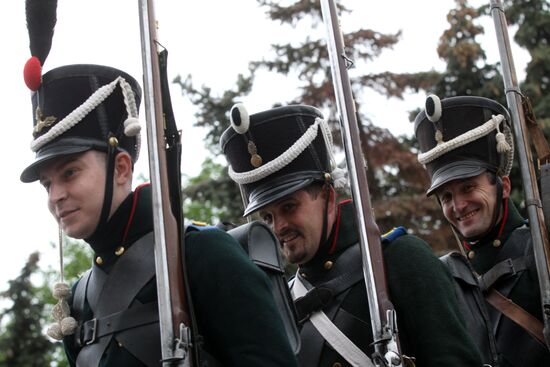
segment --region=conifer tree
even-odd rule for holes
[[[43,326],[42,322],[44,314],[45,304],[43,299],[36,297],[37,289],[32,283],[31,277],[39,271],[38,265],[39,259],[38,253],[32,253],[18,277],[10,281],[8,289],[0,294],[0,298],[8,300],[12,305],[0,312],[0,328],[2,332],[0,336],[0,365],[8,367],[41,367],[48,366],[51,361],[51,354],[54,350],[54,346],[43,333]]]

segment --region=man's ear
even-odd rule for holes
[[[115,183],[120,184],[126,184],[127,182],[131,182],[133,172],[132,165],[133,167],[131,158],[129,154],[125,152],[121,152],[116,155],[115,160],[115,171],[114,177]]]
[[[511,182],[509,176],[504,176],[500,179],[502,179],[502,196],[503,198],[507,198],[510,196],[511,190]]]

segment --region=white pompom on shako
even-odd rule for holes
[[[230,113],[230,120],[232,128],[239,134],[244,134],[249,131],[250,122],[250,118],[247,110],[242,103],[237,103],[231,108]]]
[[[471,96],[460,96],[446,98],[440,101],[436,96],[429,96],[426,102],[426,109],[417,115],[415,122],[415,135],[418,141],[420,150],[418,161],[424,165],[431,179],[431,185],[427,192],[429,196],[447,182],[476,176],[486,171],[493,172],[501,177],[509,175],[513,160],[513,138],[511,128],[511,121],[508,110],[497,102],[483,97]]]
[[[229,164],[228,173],[232,180],[241,185],[241,192],[248,202],[244,215],[248,215],[275,201],[316,182],[323,183],[331,183],[336,187],[342,187],[347,182],[345,171],[337,167],[333,153],[333,143],[330,130],[320,111],[312,106],[300,105],[293,105],[278,107],[249,115],[241,104],[236,104],[231,111],[233,125],[223,133],[220,142]],[[252,140],[262,158],[262,164],[257,166],[251,158],[250,144]]]
[[[441,99],[436,95],[432,94],[427,97],[425,104],[425,108],[426,116],[431,122],[436,122],[440,120],[442,113]]]
[[[128,118],[124,122],[124,134],[129,137],[139,136],[141,129],[141,127],[138,116],[138,110],[136,104],[134,95],[131,87],[129,83],[121,77],[120,85],[124,98],[124,102],[127,110]]]

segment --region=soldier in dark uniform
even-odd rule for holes
[[[448,98],[440,101],[436,96],[429,96],[424,110],[415,119],[415,131],[420,147],[419,161],[424,164],[431,178],[431,185],[426,194],[435,195],[441,205],[444,215],[461,240],[461,246],[476,274],[481,275],[478,285],[468,288],[470,294],[463,299],[472,301],[478,297],[471,292],[481,291],[489,298],[485,310],[470,302],[463,303],[464,315],[474,332],[474,336],[485,356],[495,352],[482,334],[484,326],[494,333],[498,351],[498,366],[550,366],[550,354],[543,341],[538,340],[496,308],[494,304],[495,290],[502,294],[501,300],[508,298],[537,320],[542,334],[542,308],[537,274],[533,256],[532,241],[527,222],[522,218],[510,197],[511,185],[509,175],[513,158],[513,142],[511,132],[511,121],[506,108],[494,101],[481,97],[465,96]],[[463,265],[466,261],[458,255],[444,259],[454,271],[454,276],[461,281],[467,283],[473,279]],[[475,311],[487,314],[480,317]]]
[[[131,76],[117,69],[96,65],[70,65],[54,69],[45,74],[32,98],[35,114],[32,147],[37,159],[22,172],[22,182],[40,181],[48,193],[48,207],[62,229],[68,236],[85,240],[94,251],[93,267],[73,288],[73,295],[69,300],[71,316],[78,324],[67,323],[51,330],[51,334],[63,339],[70,366],[161,366],[160,340],[152,232],[153,228],[151,190],[148,184],[131,191],[133,168],[139,153],[140,133],[138,110],[141,92],[138,84]],[[204,339],[204,350],[212,355],[225,366],[293,366],[297,364],[290,347],[265,274],[251,262],[238,243],[222,230],[210,229],[205,231],[191,230],[185,234],[185,252],[188,278],[196,312],[198,328]]]
[[[281,107],[248,116],[243,106],[239,104],[231,110],[232,126],[222,134],[221,145],[229,163],[229,175],[241,186],[248,203],[244,215],[258,212],[265,222],[269,224],[278,238],[287,260],[298,265],[297,275],[290,283],[301,325],[301,347],[299,359],[301,366],[367,366],[368,357],[373,354],[371,324],[353,207],[349,200],[336,204],[335,186],[340,186],[345,179],[340,170],[335,169],[330,132],[320,111],[312,107],[299,105]],[[464,328],[453,291],[450,275],[425,242],[407,233],[402,227],[383,237],[383,250],[392,302],[396,308],[402,348],[405,354],[415,357],[418,366],[481,366],[481,361],[477,350]],[[332,326],[318,328],[313,325],[312,318],[327,316]],[[334,340],[329,336],[330,332],[343,333]]]

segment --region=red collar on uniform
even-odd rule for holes
[[[146,186],[150,185],[150,183],[145,183],[140,185],[134,189],[132,206],[128,221],[125,227],[122,239],[123,244],[126,240],[127,236],[132,223],[137,205],[138,199],[138,194],[141,189]]]
[[[331,246],[330,247],[328,253],[329,255],[333,253],[336,249],[336,245],[339,233],[341,214],[341,206],[343,205],[351,202],[351,199],[348,199],[338,203],[338,210],[336,222],[334,230],[334,234]]]

